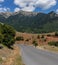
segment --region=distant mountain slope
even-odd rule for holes
[[[35,13],[35,12],[24,12],[24,11],[19,11],[19,12],[11,13],[9,14],[8,12],[6,16],[4,16],[6,13],[4,13],[4,15],[0,15],[0,20],[2,22],[14,26],[14,28],[18,31],[20,31],[20,32],[45,33],[45,32],[54,32],[54,31],[58,31],[58,15],[55,12],[52,11],[52,12],[49,13],[47,14],[44,13]],[[6,17],[7,16],[7,17]]]

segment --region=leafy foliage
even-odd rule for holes
[[[29,39],[24,40],[27,41],[29,41]]]
[[[32,43],[35,47],[38,46],[38,43],[35,41],[32,42]]]
[[[52,34],[47,34],[48,37],[52,36],[50,35]]]
[[[42,35],[41,38],[44,38],[44,35]]]
[[[38,35],[37,38],[38,40],[40,37],[40,35]]]
[[[2,43],[3,39],[3,35],[1,33],[0,35],[0,43]]]
[[[0,43],[4,45],[5,45],[10,48],[15,42],[15,30],[10,26],[5,24],[1,24],[0,22]]]
[[[48,42],[49,45],[53,46],[57,46],[58,48],[58,42],[57,42],[51,41],[53,42]]]
[[[23,41],[25,39],[21,36],[19,36],[15,38],[17,39],[15,40],[19,41]]]
[[[58,33],[56,31],[55,36],[58,36]]]

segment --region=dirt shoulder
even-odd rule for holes
[[[58,53],[58,47],[46,45],[41,45],[43,46],[37,46],[37,50],[38,49],[49,51],[56,53]]]
[[[14,44],[14,49],[12,50],[5,47],[2,49],[0,49],[0,65],[23,65],[23,63],[21,57],[19,48],[15,45]]]
[[[19,37],[17,36],[22,37],[25,39],[22,41],[17,41],[18,44],[21,44],[33,45],[32,42],[33,44],[33,40],[34,42],[35,40],[38,45],[37,49],[38,48],[39,49],[46,50],[54,52],[57,52],[58,54],[58,47],[53,46],[49,46],[48,43],[49,42],[53,42],[51,41],[58,42],[58,36],[55,36],[55,32],[51,33],[48,33],[38,34],[26,33],[16,32],[16,37]],[[43,37],[43,38],[42,39],[42,37]],[[27,40],[27,41],[26,42],[26,40]]]

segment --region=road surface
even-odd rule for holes
[[[49,52],[42,50],[37,49],[31,46],[23,45],[19,45],[21,50],[22,59],[25,65],[58,65],[58,54],[50,52]]]

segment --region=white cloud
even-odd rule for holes
[[[30,12],[35,10],[35,8],[31,6],[27,7],[25,7],[21,9],[16,7],[14,10],[14,12],[20,11],[21,10]]]
[[[51,7],[56,5],[57,1],[56,3],[56,0],[38,0],[35,5],[35,6],[40,7],[43,9],[47,9]]]
[[[4,0],[0,0],[0,2],[4,2]]]
[[[44,10],[56,5],[57,1],[56,3],[56,0],[14,0],[14,3],[20,7],[22,8],[22,10],[28,11],[33,11],[36,7],[40,7],[40,8],[44,9]],[[33,10],[31,10],[31,9],[32,9]]]
[[[14,12],[15,10],[15,12],[20,11],[20,8],[15,8]]]
[[[58,8],[56,11],[57,15],[58,13]]]
[[[5,12],[10,11],[10,8],[7,8],[3,7],[5,8],[0,7],[0,12]]]
[[[33,6],[30,6],[22,8],[23,11],[26,11],[30,12],[35,10],[35,8]]]

